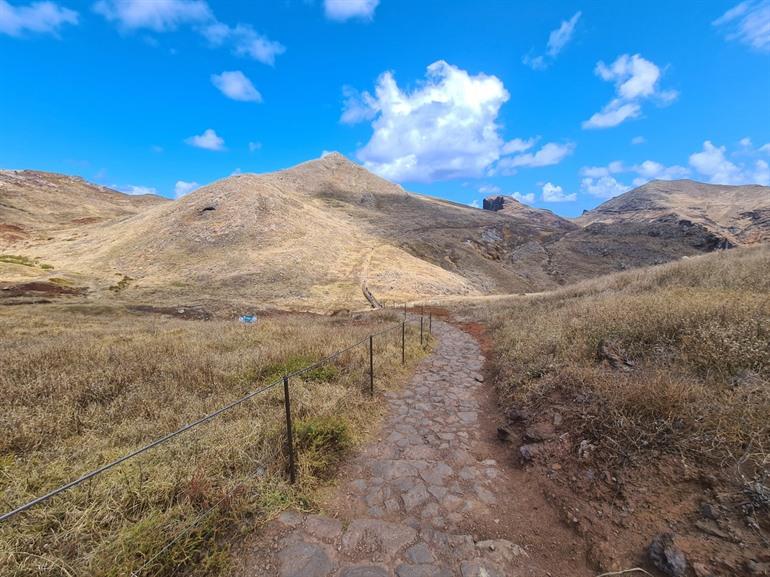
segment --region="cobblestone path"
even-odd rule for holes
[[[390,410],[378,439],[362,449],[345,470],[345,479],[336,490],[335,516],[305,515],[286,511],[274,522],[263,545],[271,551],[253,558],[245,574],[256,577],[537,577],[548,574],[534,565],[525,550],[508,540],[486,538],[482,533],[484,525],[495,521],[496,509],[503,500],[516,497],[505,493],[500,482],[503,471],[496,461],[478,454],[481,433],[479,392],[483,379],[481,371],[484,360],[475,338],[448,324],[434,321],[434,333],[439,338],[435,351],[420,364],[407,387],[388,395]]]

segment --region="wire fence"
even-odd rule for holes
[[[360,366],[363,383],[362,389],[368,396],[374,396],[379,375],[378,361],[386,349],[392,349],[397,355],[400,351],[400,362],[403,366],[406,362],[407,326],[416,328],[419,324],[419,337],[421,347],[427,342],[427,337],[432,331],[432,313],[425,317],[423,308],[412,307],[412,315],[408,314],[406,304],[393,307],[380,307],[403,313],[403,319],[384,329],[369,335],[312,363],[290,372],[173,431],[129,452],[0,515],[0,529],[7,523],[17,519],[34,508],[43,507],[51,500],[77,488],[84,488],[89,492],[86,501],[90,499],[91,483],[102,475],[161,447],[165,448],[169,442],[189,431],[193,430],[241,407],[249,406],[247,402],[266,395],[272,391],[276,397],[281,396],[283,439],[282,455],[288,464],[286,474],[290,483],[295,484],[298,475],[296,458],[294,425],[292,412],[298,401],[292,401],[292,384],[296,380],[359,350],[365,348],[364,365]],[[146,577],[163,556],[168,554],[177,543],[228,502],[236,497],[241,486],[235,482],[228,490],[222,490],[220,498],[200,505],[198,514],[185,523],[172,535],[154,552],[147,552],[141,565],[131,571],[131,577]],[[74,574],[62,563],[56,562],[60,574],[69,575]],[[46,558],[31,552],[26,552],[27,558]],[[275,413],[268,426],[278,425]],[[393,342],[387,343],[383,337],[393,334]],[[142,482],[141,463],[139,469],[139,486]],[[271,463],[266,463],[256,470],[263,470]],[[378,358],[377,344],[383,348]]]

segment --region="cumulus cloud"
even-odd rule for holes
[[[119,185],[113,185],[112,188],[126,194],[133,195],[157,195],[157,191],[154,187],[150,187],[134,185],[127,185],[123,186]]]
[[[483,185],[478,188],[479,193],[486,195],[497,195],[501,193],[501,188],[496,185]]]
[[[647,99],[653,99],[662,104],[668,104],[677,98],[677,92],[672,90],[661,90],[659,86],[661,71],[657,65],[637,54],[633,55],[623,54],[616,59],[612,64],[608,65],[600,61],[595,68],[595,74],[604,80],[615,84],[615,97],[598,112],[582,123],[583,128],[607,128],[616,126],[629,119],[638,117],[641,113],[641,102]]]
[[[581,16],[581,12],[579,11],[568,20],[562,21],[559,27],[550,33],[546,48],[545,54],[541,55],[528,54],[522,58],[523,63],[535,70],[542,70],[548,67],[571,40],[573,37],[576,25]]]
[[[124,32],[147,30],[158,33],[173,31],[183,26],[189,26],[206,38],[212,46],[229,45],[235,54],[248,57],[266,64],[273,65],[277,56],[285,52],[285,46],[257,32],[250,24],[239,24],[230,26],[218,20],[205,0],[98,0],[94,5],[94,10],[109,21],[113,22]]]
[[[374,15],[375,10],[379,4],[379,0],[324,0],[324,11],[327,18],[337,21],[344,21],[355,18],[366,20],[372,20]]]
[[[546,182],[542,187],[542,197],[544,202],[570,202],[575,201],[577,196],[576,193],[565,194],[561,186],[555,185],[550,182]]]
[[[747,162],[739,164],[730,160],[727,156],[727,150],[725,146],[717,146],[708,140],[703,143],[703,149],[690,155],[689,160],[690,166],[711,183],[718,184],[738,185],[743,184],[755,184],[770,185],[770,171],[765,160],[758,158],[750,158]],[[756,151],[752,151],[752,157],[763,151],[764,146]]]
[[[719,18],[713,22],[713,25],[721,30],[729,40],[736,40],[758,51],[770,52],[770,0],[747,0],[737,5],[726,12]]]
[[[220,74],[212,74],[211,80],[215,87],[221,91],[224,95],[233,100],[249,102],[262,102],[262,96],[249,79],[240,71],[225,71]]]
[[[378,78],[374,93],[359,93],[350,88],[344,89],[345,101],[340,121],[346,123],[371,121],[373,132],[369,142],[357,151],[357,156],[369,170],[391,180],[424,182],[467,177],[481,177],[496,171],[511,171],[520,166],[545,166],[556,163],[573,150],[575,145],[548,143],[536,152],[524,152],[534,145],[535,139],[503,141],[497,119],[501,107],[509,98],[509,93],[497,77],[481,73],[474,75],[444,61],[438,61],[428,66],[425,80],[411,91],[401,90],[392,72],[385,72]]]
[[[188,194],[199,187],[199,184],[196,182],[188,182],[180,180],[175,183],[174,193],[176,198],[180,198]]]
[[[185,142],[190,145],[199,148],[215,151],[219,151],[224,150],[224,140],[219,136],[218,136],[214,130],[209,128],[200,135],[195,135],[185,139]]]
[[[574,143],[570,143],[562,144],[550,142],[545,144],[541,148],[534,152],[529,152],[504,158],[499,161],[498,165],[505,173],[507,169],[522,167],[540,167],[554,165],[559,163],[573,152],[575,147]]]
[[[607,175],[596,178],[586,177],[581,180],[581,191],[597,198],[608,199],[628,191],[631,187],[621,183],[612,176]]]
[[[363,120],[369,116],[372,120],[373,133],[368,143],[356,154],[367,168],[387,178],[399,181],[428,181],[460,177],[482,177],[487,168],[499,158],[504,144],[496,120],[501,106],[510,96],[499,78],[481,73],[475,76],[444,61],[438,61],[428,66],[426,80],[413,91],[407,92],[400,88],[391,72],[384,73],[378,79],[374,95],[365,92],[357,101],[347,101],[342,117],[343,121]]]
[[[5,0],[0,0],[0,33],[16,37],[21,36],[26,33],[33,33],[58,35],[60,29],[64,24],[74,25],[78,24],[79,18],[78,13],[70,9],[49,1],[34,2],[27,5],[13,6]]]
[[[248,143],[248,148],[250,152],[254,152],[259,150],[263,147],[261,142],[255,142],[253,141]]]
[[[636,136],[631,139],[631,144],[634,145],[640,145],[646,143],[646,138],[643,136]]]
[[[526,193],[514,192],[510,195],[518,201],[527,204],[533,204],[535,201],[535,193]]]

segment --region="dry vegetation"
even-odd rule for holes
[[[711,563],[706,556],[730,546],[721,568],[736,575],[741,562],[766,549],[770,522],[770,280],[770,246],[727,251],[588,281],[554,292],[478,303],[475,313],[488,320],[494,338],[496,379],[502,402],[512,420],[529,427],[539,422],[550,426],[553,413],[558,413],[560,437],[532,449],[543,453],[549,477],[557,478],[550,465],[569,470],[571,490],[564,503],[575,523],[580,523],[574,491],[582,491],[591,504],[579,507],[584,513],[604,508],[602,503],[615,502],[620,510],[615,527],[598,539],[604,541],[620,527],[636,527],[635,556],[654,534],[675,523],[693,538],[687,553]],[[724,506],[724,515],[712,529],[730,536],[715,540],[687,523],[699,519],[698,504],[704,500]],[[592,515],[584,530],[595,531],[604,521]],[[633,523],[623,518],[637,508]],[[597,564],[617,569],[617,565],[603,561]],[[711,487],[714,491],[705,495],[702,487]]]
[[[183,425],[275,379],[401,320],[392,312],[352,319],[283,314],[262,319],[250,327],[231,321],[198,321],[129,313],[117,307],[51,305],[7,307],[1,316],[0,381],[0,509],[7,510],[81,475]],[[212,421],[0,525],[0,572],[3,576],[84,575],[128,575],[149,562],[137,575],[212,575],[226,570],[232,535],[252,530],[285,506],[311,507],[315,488],[329,478],[344,451],[367,434],[381,408],[380,399],[367,395],[366,350],[364,345],[291,382],[299,455],[299,484],[289,487],[285,473],[282,387],[276,387]],[[384,389],[402,381],[411,364],[423,354],[413,328],[408,333],[407,367],[401,368],[400,330],[375,338],[376,386]],[[188,532],[181,531],[199,516],[203,516]]]

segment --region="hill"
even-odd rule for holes
[[[146,301],[164,304],[228,302],[241,311],[245,307],[328,311],[369,306],[367,292],[383,303],[446,296],[537,292],[608,272],[663,262],[765,238],[767,205],[764,187],[730,187],[732,196],[721,203],[716,197],[697,220],[696,210],[680,208],[706,206],[700,195],[709,185],[654,182],[605,203],[574,223],[547,211],[529,207],[509,198],[488,199],[486,211],[410,192],[371,173],[341,155],[334,153],[276,173],[235,175],[213,183],[175,201],[125,195],[75,178],[28,171],[1,174],[0,224],[7,233],[0,245],[0,280],[6,296],[24,294],[18,283],[59,282],[47,292],[71,291],[110,301]],[[668,196],[658,191],[669,186]]]
[[[24,241],[39,242],[90,225],[136,214],[149,207],[167,202],[163,197],[152,195],[127,195],[105,187],[89,183],[81,178],[46,172],[27,170],[20,171],[0,170],[0,246],[9,245],[26,246]]]

